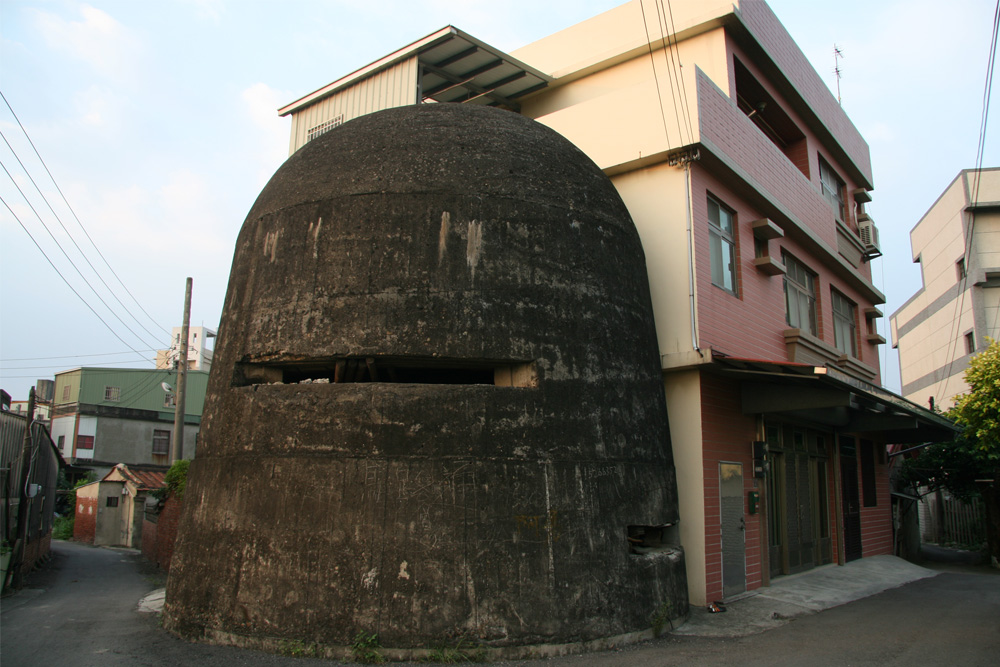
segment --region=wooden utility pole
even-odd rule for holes
[[[183,447],[184,437],[183,433],[185,414],[185,392],[186,386],[190,309],[192,290],[192,278],[188,277],[186,281],[186,288],[181,336],[178,361],[178,375],[176,393],[175,412],[170,461],[171,464],[183,458]]]
[[[17,538],[14,544],[9,570],[12,574],[12,585],[14,589],[19,589],[22,584],[24,552],[27,538],[29,499],[29,489],[33,443],[32,430],[36,396],[34,386],[29,391],[28,402],[19,478],[19,500],[17,516]]]

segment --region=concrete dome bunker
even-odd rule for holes
[[[211,641],[268,647],[290,640],[317,644],[333,656],[360,632],[375,632],[391,655],[411,656],[460,638],[507,656],[537,645],[582,646],[591,641],[643,636],[653,622],[688,612],[683,552],[667,543],[678,520],[676,483],[644,260],[637,232],[617,192],[597,166],[559,134],[517,114],[484,107],[442,104],[396,108],[355,119],[311,142],[288,159],[260,194],[239,235],[210,378],[197,458],[193,460],[168,585],[163,625],[179,635]]]

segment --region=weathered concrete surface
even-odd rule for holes
[[[293,639],[327,645],[347,645],[359,631],[378,632],[383,647],[420,648],[463,636],[489,646],[573,643],[648,630],[653,616],[687,614],[683,554],[677,549],[631,554],[626,527],[676,524],[677,496],[644,260],[637,233],[615,189],[599,169],[561,136],[521,116],[493,109],[453,105],[426,105],[389,110],[352,121],[310,143],[288,160],[261,193],[239,235],[209,386],[197,458],[193,463],[167,591],[164,625],[189,637]]]

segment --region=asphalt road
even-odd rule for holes
[[[765,633],[737,639],[667,636],[653,641],[606,652],[536,661],[503,664],[531,667],[596,667],[632,665],[869,665],[879,666],[978,665],[993,667],[1000,663],[1000,578],[985,568],[959,567],[871,597],[799,619]],[[137,602],[150,591],[163,585],[163,579],[133,551],[89,547],[75,543],[53,542],[53,559],[44,569],[31,575],[27,589],[0,602],[0,663],[5,667],[31,666],[190,665],[210,664],[214,667],[288,665],[300,667],[336,664],[320,660],[273,655],[232,648],[194,644],[174,638],[159,627],[157,615],[136,612]]]

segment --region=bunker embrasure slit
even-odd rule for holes
[[[483,385],[529,388],[538,386],[537,365],[531,361],[468,360],[395,357],[335,357],[318,359],[237,363],[235,367],[232,386],[239,387],[260,384],[316,384],[371,383]]]

